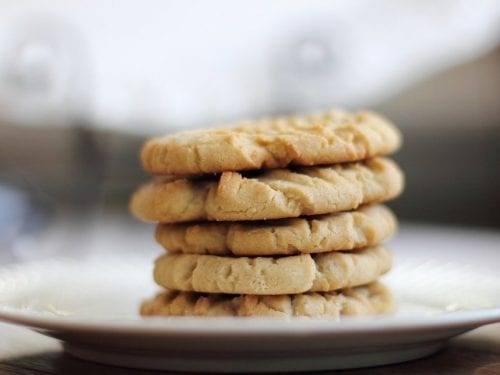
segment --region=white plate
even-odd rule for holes
[[[136,312],[141,300],[152,295],[156,289],[151,280],[152,258],[124,251],[119,255],[94,254],[83,260],[61,259],[0,268],[0,319],[25,325],[47,335],[63,340],[68,353],[81,358],[103,363],[143,368],[209,372],[214,371],[302,371],[372,366],[414,359],[433,353],[443,347],[449,338],[484,324],[500,321],[500,275],[496,268],[500,263],[500,235],[492,232],[461,231],[438,228],[403,228],[399,236],[392,243],[396,266],[385,279],[399,300],[400,308],[396,315],[376,318],[344,319],[340,321],[324,319],[295,319],[285,320],[238,318],[163,318],[141,319]]]

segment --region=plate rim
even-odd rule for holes
[[[0,305],[0,320],[8,323],[25,326],[31,329],[79,333],[136,334],[141,334],[150,336],[203,334],[211,336],[243,335],[247,336],[278,335],[329,334],[345,335],[378,333],[419,331],[441,329],[445,330],[454,329],[465,329],[500,322],[500,308],[462,310],[441,314],[418,316],[405,316],[399,317],[389,316],[362,318],[346,318],[339,320],[320,318],[286,318],[232,317],[176,317],[134,317],[115,319],[99,319],[52,316],[42,316],[35,313]]]

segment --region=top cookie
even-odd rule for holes
[[[300,165],[304,166],[356,161],[393,152],[400,148],[401,136],[396,127],[384,118],[372,112],[363,112],[351,113],[335,110],[328,112],[288,117],[280,117],[252,122],[244,122],[228,128],[188,131],[149,140],[142,149],[141,157],[144,168],[148,173],[182,175],[258,169],[265,168],[282,168],[291,165]]]

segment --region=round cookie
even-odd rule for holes
[[[172,254],[165,254],[156,260],[153,274],[157,284],[168,289],[193,292],[212,293],[269,295],[286,294],[297,294],[307,292],[326,292],[366,284],[374,281],[391,268],[392,258],[388,250],[380,246],[376,246],[355,252],[330,252],[311,255],[307,254],[275,258],[271,257],[224,257],[212,255]]]
[[[171,253],[178,253],[249,256],[291,255],[356,249],[376,245],[393,235],[397,227],[397,221],[390,209],[382,205],[370,205],[362,207],[355,211],[337,213],[320,216],[261,222],[211,222],[188,224],[159,224],[156,231],[156,240]]]
[[[344,289],[337,292],[311,293],[292,295],[263,296],[255,295],[241,295],[205,294],[188,292],[166,291],[159,294],[153,299],[142,304],[140,313],[144,316],[267,316],[287,318],[297,316],[337,318],[341,316],[371,315],[389,312],[393,309],[394,303],[389,289],[379,282],[375,282],[367,285]]]
[[[401,193],[404,183],[403,173],[393,161],[385,158],[374,158],[365,162],[342,164],[324,167],[305,167],[292,170],[288,169],[267,170],[253,177],[245,177],[236,172],[225,172],[214,179],[206,178],[194,179],[158,180],[140,187],[132,196],[130,207],[133,214],[143,220],[170,223],[203,220],[232,221],[251,220],[261,220],[298,217],[304,215],[316,215],[355,209],[361,204],[384,201],[395,197]]]
[[[292,165],[301,165],[305,166],[357,161],[394,152],[401,146],[401,136],[397,128],[386,119],[372,112],[363,112],[351,113],[335,110],[322,113],[267,119],[251,122],[244,122],[232,127],[206,130],[188,131],[149,140],[144,146],[141,152],[141,158],[145,170],[150,173],[182,175],[191,174],[216,173],[228,171],[255,170],[265,168],[282,168]]]

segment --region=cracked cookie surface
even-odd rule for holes
[[[318,216],[258,222],[210,222],[187,224],[158,224],[156,232],[156,241],[171,253],[178,253],[245,256],[290,255],[357,249],[378,244],[392,236],[397,228],[397,221],[390,209],[382,205],[370,205],[362,207],[355,211],[337,213]]]
[[[232,127],[215,129],[188,131],[149,140],[144,146],[141,152],[141,159],[145,170],[150,173],[182,175],[191,174],[216,173],[227,171],[253,170],[265,168],[282,168],[294,165],[315,165],[357,161],[394,152],[401,146],[401,136],[397,128],[386,119],[379,115],[368,111],[353,113],[337,110],[320,113],[243,122]]]
[[[376,246],[353,252],[331,252],[311,255],[307,254],[281,257],[226,257],[211,255],[173,254],[166,254],[156,259],[153,275],[157,284],[168,289],[174,290],[213,293],[270,295],[285,294],[295,294],[307,292],[326,292],[361,285],[372,282],[388,271],[392,265],[392,258],[390,252],[382,246]]]
[[[322,167],[303,167],[295,169],[281,169],[267,170],[253,177],[246,177],[236,172],[224,172],[214,180],[210,178],[162,180],[157,180],[142,186],[133,194],[130,204],[130,209],[135,216],[143,220],[167,223],[207,220],[226,221],[259,220],[291,218],[307,215],[316,215],[355,209],[362,204],[384,201],[395,197],[401,193],[404,183],[403,173],[392,160],[384,158],[375,158],[366,161]]]
[[[381,282],[375,282],[367,285],[344,289],[337,292],[311,293],[292,295],[262,296],[256,295],[237,295],[205,294],[189,292],[167,291],[160,293],[151,300],[143,303],[140,310],[141,315],[146,316],[271,316],[284,318],[298,316],[337,318],[341,316],[370,315],[390,312],[394,306],[394,302],[390,292]]]

